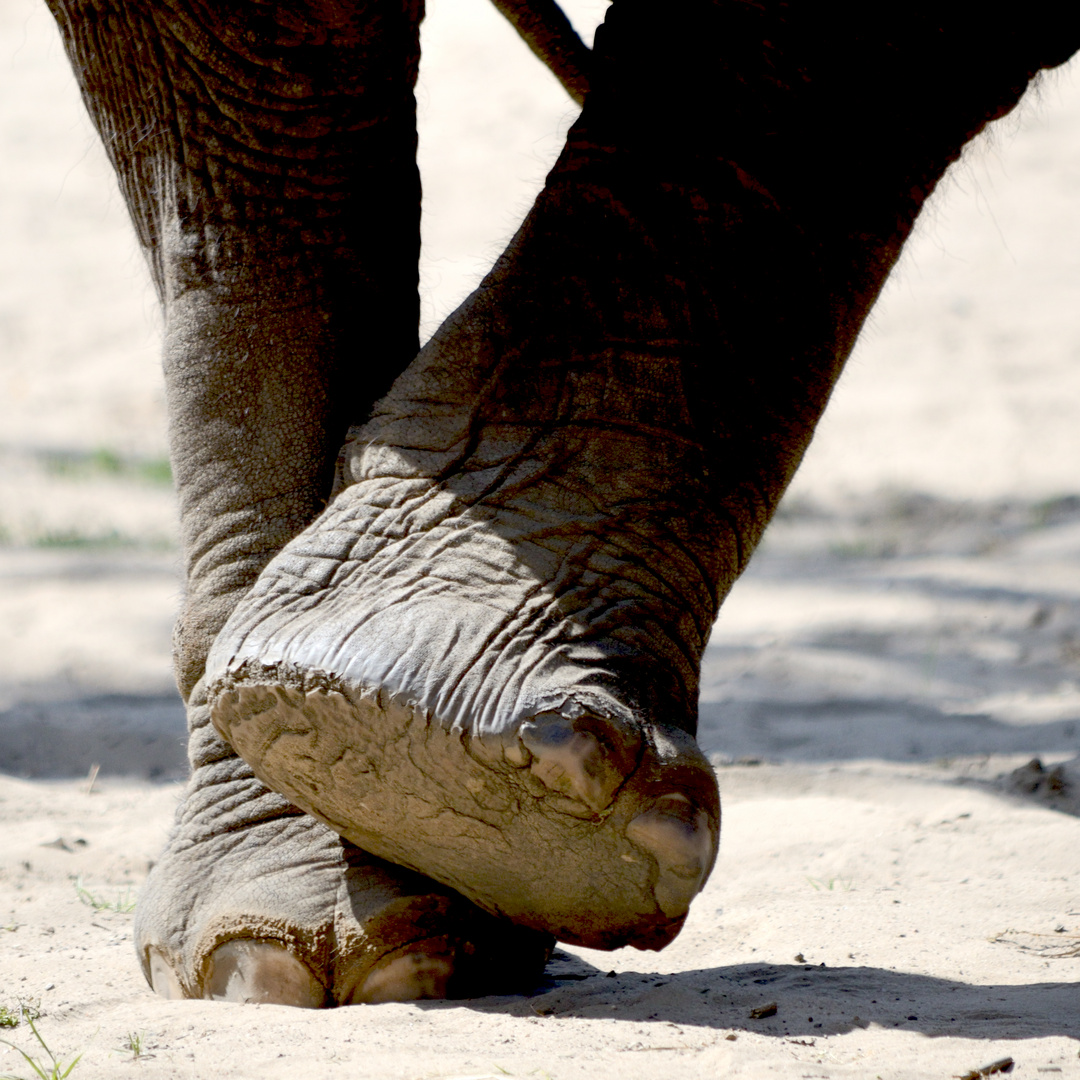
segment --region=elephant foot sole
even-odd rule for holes
[[[720,809],[715,774],[691,737],[678,729],[654,726],[644,731],[589,713],[539,713],[502,735],[480,736],[444,726],[420,710],[377,691],[363,692],[325,676],[248,663],[215,687],[211,710],[215,726],[265,783],[357,845],[452,887],[486,911],[564,941],[592,948],[662,948],[676,936],[716,857]]]

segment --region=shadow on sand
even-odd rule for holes
[[[548,968],[547,979],[535,995],[422,1004],[429,1010],[460,1008],[525,1017],[606,1019],[756,1034],[810,1040],[874,1025],[917,1032],[925,1036],[995,1040],[1061,1036],[1080,1039],[1080,1013],[1077,983],[1063,981],[1016,985],[980,985],[873,967],[828,968],[824,965],[739,964],[667,974],[640,972],[605,973],[580,958],[557,950]],[[776,1002],[776,1014],[759,1019],[751,1019],[751,1011]],[[661,1039],[674,1048],[686,1042],[686,1034]],[[1074,961],[1065,960],[1062,976],[1072,976]]]
[[[161,695],[106,694],[69,700],[20,703],[0,713],[0,772],[25,778],[52,779],[84,777],[95,763],[103,774],[159,781],[183,779],[187,774],[185,711],[178,694]]]

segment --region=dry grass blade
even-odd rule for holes
[[[1055,933],[1035,933],[1008,929],[989,939],[991,943],[1011,945],[1023,951],[1036,954],[1044,958],[1073,958],[1080,957],[1080,935]]]

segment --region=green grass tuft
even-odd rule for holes
[[[56,550],[76,550],[109,551],[133,549],[156,551],[172,550],[172,542],[166,538],[141,539],[121,533],[114,529],[104,533],[88,534],[76,529],[49,531],[34,537],[29,541],[31,547]]]
[[[139,477],[149,483],[165,486],[170,486],[173,481],[170,463],[167,458],[156,458],[154,459],[146,459],[136,463],[135,470]]]
[[[22,1015],[37,1042],[45,1052],[47,1059],[32,1056],[20,1047],[6,1039],[0,1039],[1,1042],[16,1050],[30,1067],[38,1080],[66,1080],[79,1062],[83,1054],[78,1054],[69,1062],[61,1061],[46,1043],[37,1028],[35,1022],[37,1016],[32,1017],[29,1012],[24,1011]],[[1,1080],[26,1080],[8,1073]]]
[[[133,1031],[128,1033],[121,1048],[122,1050],[131,1054],[133,1060],[137,1060],[144,1055],[147,1048],[145,1042],[145,1038],[143,1032],[135,1032]]]
[[[51,451],[42,453],[39,459],[47,472],[52,475],[75,481],[102,478],[128,479],[163,486],[172,485],[172,474],[168,459],[163,457],[150,458],[124,455],[108,447],[100,447],[91,452],[67,451]]]
[[[114,549],[135,546],[135,541],[122,535],[114,529],[107,533],[94,535],[86,534],[74,529],[48,531],[35,538],[32,542],[35,547],[50,549]]]
[[[19,997],[15,1006],[0,1006],[0,1028],[17,1028],[23,1020],[35,1021],[41,1017],[40,998],[34,999]]]
[[[118,475],[124,471],[124,462],[118,453],[106,448],[98,448],[89,455],[88,464],[92,469],[106,475]]]
[[[833,891],[838,887],[841,891],[848,892],[853,891],[853,878],[838,876],[824,879],[809,877],[805,878],[815,891],[823,891],[821,890]]]
[[[110,900],[85,888],[81,876],[75,879],[76,894],[83,903],[95,910],[101,910],[119,913],[129,913],[133,911],[136,905],[136,899],[129,885],[122,894],[118,892],[116,900]]]

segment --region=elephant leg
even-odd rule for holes
[[[714,774],[694,743],[699,662],[719,605],[746,562],[799,462],[855,336],[927,194],[971,134],[1013,104],[1052,49],[1005,56],[1006,29],[998,49],[966,49],[969,19],[912,15],[911,27],[875,27],[873,9],[842,6],[851,26],[811,5],[688,3],[660,11],[654,3],[619,0],[597,37],[590,98],[533,211],[487,280],[431,341],[348,444],[345,491],[269,564],[216,639],[206,668],[213,723],[259,777],[364,849],[453,886],[484,909],[584,946],[660,948],[677,933],[716,856],[720,809]],[[810,152],[823,152],[828,168],[810,168]]]
[[[213,732],[200,683],[191,697],[193,771],[169,842],[140,893],[134,927],[139,959],[150,986],[165,997],[272,1003],[312,1007],[517,992],[529,989],[541,977],[552,939],[485,914],[448,888],[363,852],[262,784]]]
[[[177,678],[185,697],[201,675],[210,641],[271,556],[318,514],[330,494],[336,458],[349,423],[363,416],[417,352],[419,203],[413,87],[418,59],[419,0],[202,3],[197,0],[51,0],[86,103],[110,156],[162,302],[165,326],[164,359],[171,455],[179,502],[186,576],[185,597],[176,637]]]
[[[159,292],[165,320],[164,360],[173,469],[179,497],[186,583],[175,643],[177,681],[188,705],[193,772],[173,832],[140,897],[137,948],[149,980],[163,993],[306,1004],[441,995],[476,986],[474,960],[498,942],[503,970],[528,980],[546,955],[547,941],[508,930],[434,882],[366,856],[268,790],[208,725],[201,679],[210,642],[268,560],[319,513],[330,494],[337,456],[349,422],[362,417],[416,352],[419,188],[415,162],[414,86],[421,4],[410,0],[204,4],[194,0],[50,0],[87,105],[105,143]]]

